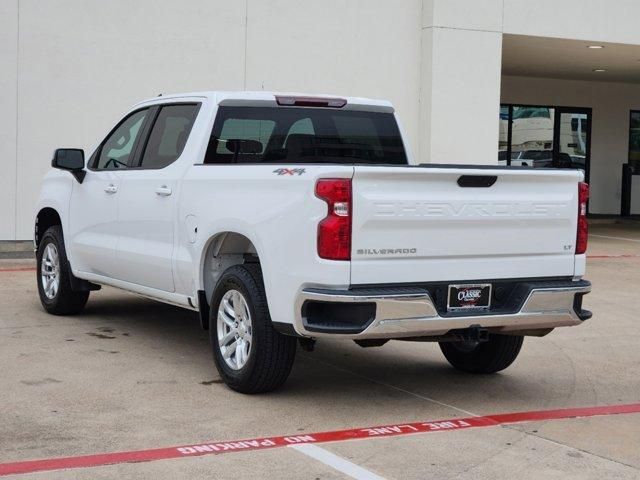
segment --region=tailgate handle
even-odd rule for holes
[[[497,176],[489,175],[463,175],[458,178],[457,182],[460,187],[490,187],[497,181]]]

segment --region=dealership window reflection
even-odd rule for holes
[[[517,166],[552,167],[553,156],[554,116],[555,112],[554,108],[543,107],[513,106],[511,120],[511,160],[510,165]]]
[[[538,168],[578,168],[588,173],[588,149],[591,111],[585,108],[509,105],[501,105],[500,111],[498,153],[499,165],[522,166]],[[630,150],[633,143],[638,146],[638,155],[640,159],[640,136],[630,141]],[[640,128],[640,112],[638,112],[638,124]]]

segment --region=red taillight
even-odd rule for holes
[[[318,236],[317,245],[318,255],[322,258],[332,260],[350,260],[351,248],[351,209],[352,191],[350,179],[321,179],[316,182],[315,194],[328,204],[328,215],[318,224]]]
[[[584,182],[580,182],[578,185],[578,217],[577,228],[576,247],[575,254],[583,254],[587,251],[588,235],[587,208],[587,203],[589,196],[589,188],[588,184]]]

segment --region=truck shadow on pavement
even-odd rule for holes
[[[310,353],[299,350],[291,376],[282,389],[269,395],[294,398],[313,397],[315,401],[335,401],[349,395],[351,400],[370,401],[372,395],[381,395],[389,400],[397,396],[405,396],[417,400],[443,402],[455,405],[481,405],[488,408],[495,404],[507,403],[526,408],[537,399],[563,405],[575,389],[575,378],[554,378],[541,383],[524,368],[518,368],[518,362],[508,370],[500,374],[476,376],[459,372],[449,366],[441,355],[437,344],[393,341],[382,347],[364,349],[347,340],[320,340],[315,351]],[[112,342],[114,338],[127,337],[126,344],[119,346],[118,351],[123,355],[145,348],[163,346],[162,361],[168,364],[180,363],[186,355],[194,361],[188,367],[201,376],[198,384],[212,388],[226,389],[219,379],[212,360],[208,332],[201,330],[197,313],[127,294],[110,295],[94,295],[81,315],[75,318],[81,323],[86,333],[105,342]]]

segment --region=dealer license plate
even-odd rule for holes
[[[448,294],[448,300],[447,307],[448,311],[467,311],[486,310],[490,308],[491,296],[491,284],[458,284],[456,285],[449,285]]]

